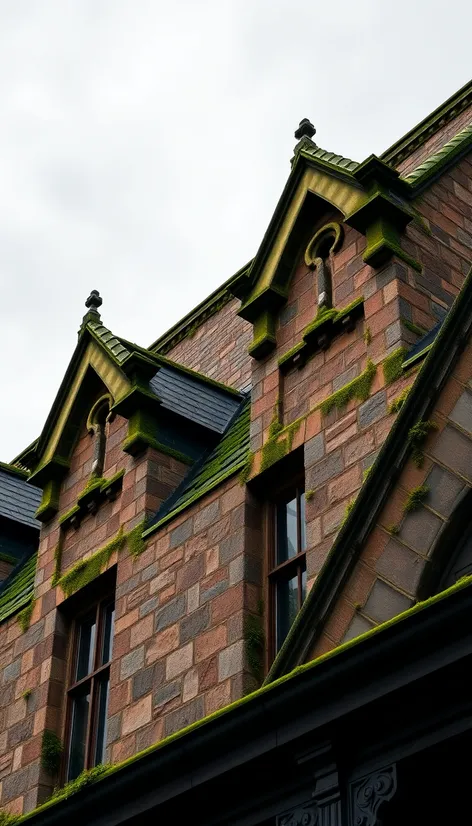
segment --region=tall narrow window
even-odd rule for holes
[[[67,781],[76,778],[83,770],[104,762],[106,745],[110,661],[112,648],[114,617],[114,603],[112,597],[98,602],[91,609],[75,620],[73,634],[73,652],[69,687],[67,716],[68,724]]]
[[[306,594],[306,552],[305,517],[305,496],[302,488],[296,488],[277,502],[273,507],[273,538],[269,579],[271,594],[274,645],[275,651],[279,650],[302,604]]]

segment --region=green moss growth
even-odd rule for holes
[[[465,576],[449,588],[415,605],[403,612],[319,656],[315,659],[297,667],[287,674],[272,681],[266,682],[261,688],[176,732],[119,763],[109,766],[98,766],[84,773],[84,779],[77,779],[55,793],[47,802],[20,818],[17,822],[26,822],[35,815],[52,807],[56,802],[69,796],[84,786],[100,778],[118,772],[149,754],[158,752],[190,733],[199,729],[249,703],[254,699],[274,690],[283,684],[315,668],[349,650],[361,644],[365,641],[406,620],[410,617],[439,603],[450,596],[472,585],[472,576]],[[295,634],[298,622],[291,626]],[[271,680],[269,674],[267,680]]]
[[[28,699],[31,697],[32,693],[32,689],[26,689],[22,694],[22,698],[26,701],[24,702],[28,702]]]
[[[100,764],[90,769],[85,770],[76,778],[66,784],[61,788],[56,790],[51,796],[50,801],[60,801],[68,798],[85,787],[91,784],[101,777],[111,768],[110,764]]]
[[[67,597],[71,595],[82,588],[102,573],[109,561],[114,551],[120,550],[124,545],[126,538],[123,530],[123,526],[121,526],[116,536],[100,549],[85,559],[81,560],[74,565],[66,572],[58,578],[57,583],[62,589]]]
[[[14,566],[18,563],[18,559],[15,557],[3,552],[0,552],[0,561]]]
[[[244,640],[246,660],[251,674],[257,687],[261,685],[263,678],[264,660],[265,638],[263,627],[263,605],[261,600],[258,607],[258,615],[249,614],[246,618],[244,628]]]
[[[80,514],[81,510],[78,503],[71,508],[59,517],[58,524],[61,525],[70,520],[75,514]]]
[[[389,414],[398,413],[402,407],[409,393],[411,388],[407,387],[389,404],[388,411]]]
[[[401,321],[404,327],[414,334],[420,337],[424,336],[427,331],[423,328],[415,324],[405,317],[401,317]]]
[[[313,489],[308,489],[310,490],[305,491],[305,499],[306,501],[310,501],[314,496],[316,491]]]
[[[41,757],[40,759],[41,765],[49,775],[53,776],[58,773],[60,766],[63,749],[62,742],[55,732],[46,729],[43,733],[41,748]]]
[[[385,382],[387,386],[391,384],[403,375],[402,366],[408,351],[405,347],[400,347],[385,359],[382,364]]]
[[[349,501],[346,507],[342,520],[339,527],[343,527],[349,516],[353,508],[355,503],[355,499]]]
[[[373,465],[370,466],[363,471],[362,478],[363,482],[367,479],[371,471],[372,471]]]
[[[282,429],[277,429],[275,435],[269,438],[262,448],[261,468],[261,472],[266,470],[285,456],[291,451],[294,437],[300,426],[302,419],[299,419]]]
[[[321,412],[326,415],[334,408],[341,409],[347,405],[349,401],[355,398],[362,402],[368,398],[370,390],[376,371],[376,367],[369,358],[365,370],[356,378],[325,399],[320,405]]]
[[[239,477],[239,481],[242,486],[246,484],[250,477],[252,470],[253,463],[254,459],[254,455],[252,452],[248,452],[248,454],[244,464],[240,472]]]
[[[302,341],[297,344],[291,348],[278,359],[278,365],[281,366],[292,359],[295,356],[305,348],[305,343]]]
[[[35,599],[32,599],[22,610],[18,612],[17,616],[17,620],[23,633],[27,631],[31,623],[31,619],[35,604]]]
[[[408,439],[411,449],[412,460],[418,468],[422,467],[424,459],[423,445],[430,432],[437,430],[437,426],[434,422],[426,420],[417,422],[409,431],[408,435]]]
[[[63,534],[61,530],[58,542],[54,551],[54,569],[51,581],[52,588],[58,584],[61,574],[62,557],[63,541]]]
[[[318,311],[316,316],[314,320],[307,325],[303,332],[303,337],[304,339],[329,320],[334,320],[339,313],[334,309],[329,309],[325,307],[321,307]]]
[[[372,336],[371,331],[369,326],[366,326],[363,335],[363,339],[366,345],[370,345],[372,340]]]
[[[419,509],[429,493],[430,489],[427,485],[423,485],[415,488],[410,491],[403,507],[403,511],[405,514]]]
[[[143,538],[142,534],[146,527],[146,521],[145,519],[140,522],[132,529],[127,533],[126,540],[128,549],[131,555],[136,558],[144,552],[147,546],[147,542]]]
[[[93,490],[101,488],[102,484],[107,481],[104,477],[96,477],[92,476],[87,482],[84,488],[78,496],[77,501],[79,502],[85,497]]]
[[[400,527],[396,524],[390,524],[386,529],[388,533],[392,535],[393,536],[398,535],[400,531]]]
[[[117,472],[109,478],[104,479],[101,485],[101,491],[104,492],[109,488],[113,486],[121,479],[122,479],[125,473],[125,469],[123,468]]]
[[[14,826],[20,822],[20,816],[3,811],[0,811],[0,826]]]

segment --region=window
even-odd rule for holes
[[[104,762],[107,736],[107,715],[110,663],[113,637],[114,617],[114,600],[110,597],[98,602],[89,610],[74,621],[71,669],[68,692],[67,725],[67,756],[66,777],[68,781],[77,777],[83,770]]]
[[[276,502],[272,508],[272,536],[271,561],[269,575],[272,611],[272,635],[275,652],[279,650],[303,602],[306,592],[306,557],[305,512],[305,496],[302,488],[296,488]]]

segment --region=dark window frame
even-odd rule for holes
[[[96,757],[101,691],[105,683],[109,693],[111,659],[113,646],[115,600],[114,590],[108,590],[88,603],[86,607],[74,616],[71,627],[71,653],[68,667],[66,695],[65,734],[65,758],[63,762],[62,782],[74,779],[70,775],[72,757],[74,714],[74,699],[78,696],[89,686],[90,700],[87,715],[84,764],[81,770],[88,769],[98,764]],[[95,633],[93,643],[93,667],[84,677],[76,678],[81,634],[86,618],[95,616]],[[104,663],[100,661],[103,656],[107,610],[112,605],[113,618],[111,623],[108,658]],[[104,748],[106,748],[106,730],[108,699],[108,693],[105,708]]]
[[[266,580],[268,591],[268,601],[269,609],[268,613],[267,632],[268,645],[267,650],[268,658],[267,667],[272,662],[283,643],[278,641],[278,622],[277,587],[278,583],[289,579],[291,574],[296,574],[298,583],[298,611],[303,603],[303,574],[306,574],[306,545],[302,548],[302,534],[301,517],[302,509],[300,505],[301,497],[305,495],[304,476],[300,475],[292,479],[290,483],[279,488],[268,504],[266,525],[267,529],[267,573]],[[280,506],[289,502],[292,497],[297,499],[297,553],[291,557],[279,563],[277,561],[277,514]]]

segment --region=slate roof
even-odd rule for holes
[[[236,415],[230,423],[223,437],[217,446],[208,454],[193,468],[173,495],[162,506],[156,515],[149,529],[155,528],[168,521],[230,476],[242,469],[248,456],[250,444],[250,402],[245,400]]]
[[[26,482],[25,475],[4,464],[0,464],[0,515],[8,519],[39,530],[40,524],[34,515],[41,501],[41,491]]]
[[[27,560],[22,562],[14,569],[10,575],[0,586],[0,622],[4,621],[10,616],[28,604],[33,595],[36,568],[37,554],[33,553]]]
[[[421,338],[417,341],[406,355],[403,365],[406,366],[423,354],[426,354],[427,350],[431,347],[435,340],[444,321],[442,318],[436,325]]]
[[[220,434],[223,433],[241,404],[240,398],[229,394],[205,382],[196,380],[190,375],[167,366],[162,366],[150,382],[150,387],[161,400],[162,407]]]
[[[342,169],[349,172],[353,172],[358,167],[359,163],[350,159],[329,151],[323,149],[315,144],[313,144],[313,147],[305,146],[303,148],[303,152],[314,157],[323,162]]]

